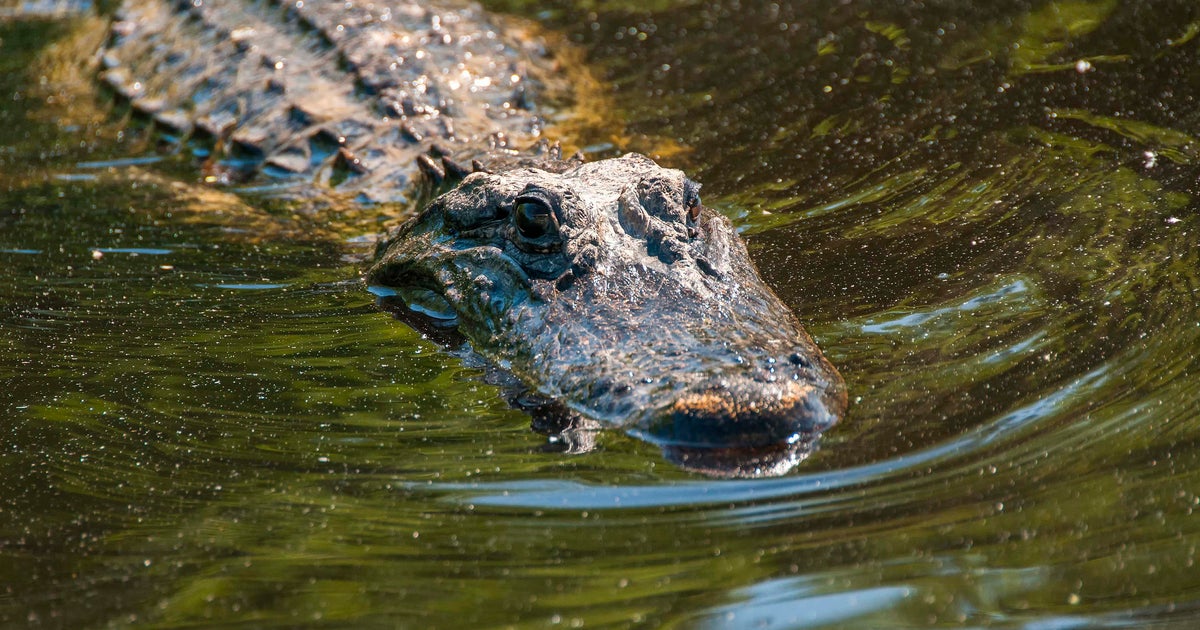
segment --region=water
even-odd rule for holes
[[[62,100],[88,90],[30,61],[61,56],[72,22],[0,22],[0,411],[0,623],[8,627],[186,626],[485,627],[1192,627],[1200,616],[1199,447],[1197,158],[1200,8],[1189,2],[883,3],[595,3],[593,9],[512,1],[495,6],[541,18],[579,44],[614,87],[612,105],[623,127],[581,135],[575,143],[655,152],[704,182],[705,201],[736,219],[769,283],[793,306],[849,382],[852,412],[793,473],[778,479],[722,481],[691,475],[664,462],[656,449],[617,432],[603,433],[590,454],[556,454],[473,365],[378,311],[357,279],[370,235],[395,218],[384,211],[330,218],[204,188],[184,159],[144,160],[159,155],[86,98],[62,116]]]

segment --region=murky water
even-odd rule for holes
[[[1200,620],[1200,571],[1193,565],[1200,536],[1200,402],[1197,211],[1200,116],[1200,6],[1190,2],[594,3],[595,10],[508,2],[497,6],[542,19],[578,42],[612,83],[623,130],[573,142],[657,152],[705,182],[705,199],[738,221],[768,282],[794,307],[850,383],[852,410],[798,469],[779,479],[721,481],[690,475],[663,461],[657,449],[614,431],[587,455],[555,454],[471,361],[456,357],[380,312],[356,280],[368,235],[388,216],[308,217],[197,185],[185,165],[130,140],[108,114],[65,125],[45,113],[87,86],[40,85],[39,64],[74,28],[70,21],[0,22],[0,567],[0,624],[9,627],[159,626],[524,627],[1191,627]]]

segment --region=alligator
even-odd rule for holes
[[[165,136],[192,147],[211,183],[254,181],[282,196],[412,204],[416,215],[381,240],[364,280],[386,306],[400,300],[407,315],[456,330],[476,353],[521,384],[534,405],[535,426],[552,426],[556,435],[585,435],[597,427],[616,427],[659,446],[671,461],[714,476],[780,475],[806,456],[817,436],[843,416],[847,405],[845,383],[792,313],[761,279],[731,221],[701,203],[699,183],[638,153],[588,162],[579,154],[568,158],[540,137],[572,91],[563,67],[533,26],[486,13],[474,3],[455,1],[370,3],[267,0],[125,0],[112,23],[110,38],[98,55],[102,81]]]

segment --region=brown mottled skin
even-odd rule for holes
[[[555,149],[520,154],[507,147],[529,144],[543,129],[535,93],[564,101],[552,57],[521,28],[460,1],[376,3],[214,0],[126,0],[113,24],[111,41],[101,52],[102,80],[169,136],[190,141],[213,181],[260,180],[288,197],[336,195],[361,201],[420,201],[416,190],[445,191],[382,243],[366,278],[373,290],[458,329],[476,351],[547,403],[534,422],[553,425],[572,450],[585,450],[593,427],[617,427],[661,446],[669,458],[693,470],[724,476],[780,475],[806,456],[819,433],[839,420],[846,408],[845,384],[789,310],[762,281],[730,221],[700,204],[699,184],[638,154],[589,163],[562,159]]]

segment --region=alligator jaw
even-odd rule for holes
[[[435,291],[457,315],[458,326],[476,351],[507,370],[540,395],[585,418],[622,429],[661,446],[668,458],[690,469],[723,476],[781,474],[805,457],[818,434],[838,421],[846,409],[845,384],[789,310],[762,281],[729,220],[700,205],[697,183],[642,156],[629,155],[557,171],[531,168],[470,175],[397,232],[383,247],[367,279],[370,284]]]
[[[667,409],[649,421],[647,434],[666,444],[696,449],[713,448],[761,448],[794,443],[817,434],[835,423],[837,419],[832,410],[838,408],[838,401],[829,401],[824,391],[810,383],[797,380],[787,380],[782,388],[758,383],[740,383],[740,387],[732,388],[726,383],[714,383],[705,391],[685,393],[674,400]]]

